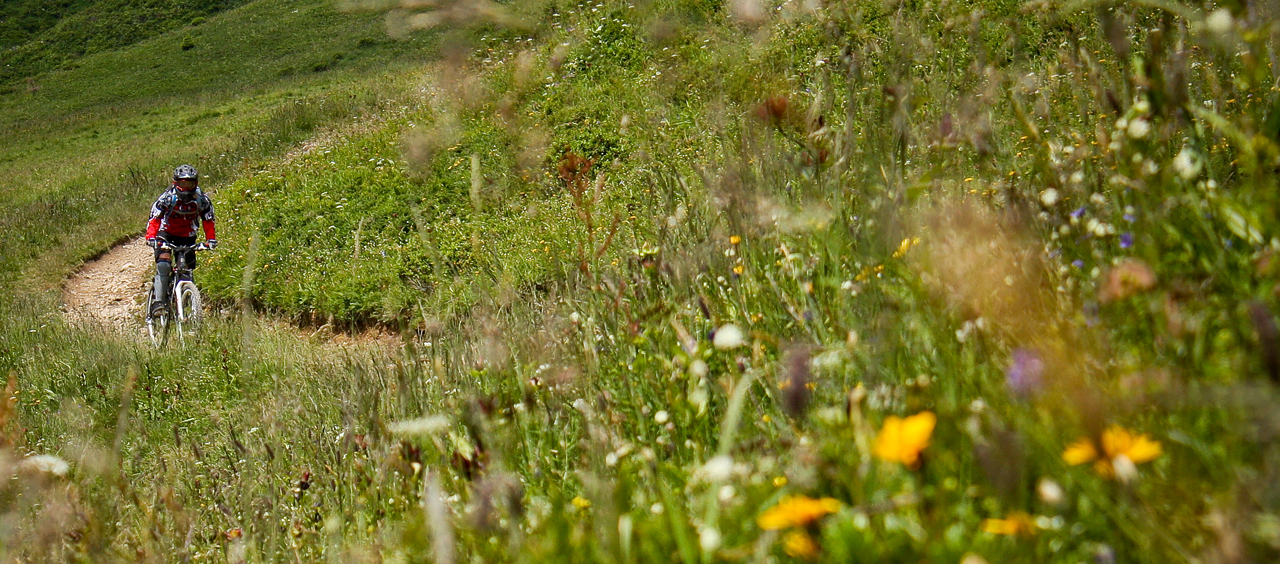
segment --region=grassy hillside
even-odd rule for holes
[[[0,9],[0,49],[0,83],[14,89],[21,87],[20,81],[54,69],[77,65],[80,58],[93,53],[113,51],[179,28],[199,25],[206,17],[244,4],[245,0],[110,0],[49,2],[43,1],[13,0]],[[196,47],[193,40],[184,40],[181,48],[188,50]]]
[[[332,30],[310,50],[270,51],[289,6],[254,2],[201,24],[263,58],[226,66],[193,93],[111,85],[178,44],[173,33],[44,78],[78,100],[13,93],[0,106],[19,137],[49,150],[4,149],[1,229],[11,322],[0,329],[0,368],[14,376],[0,422],[17,474],[3,508],[18,530],[5,551],[124,560],[334,561],[1226,562],[1274,560],[1280,550],[1275,471],[1280,336],[1275,323],[1277,121],[1270,18],[1214,6],[970,3],[628,2],[349,3],[375,12],[312,12],[306,21]],[[224,246],[197,273],[220,313],[196,343],[157,352],[98,328],[68,325],[47,293],[14,291],[17,282],[48,280],[109,241],[149,197],[79,200],[78,177],[24,173],[61,170],[78,148],[96,148],[99,169],[119,174],[136,159],[154,176],[169,156],[136,147],[173,138],[214,173]],[[319,72],[283,72],[342,42],[343,18],[399,33],[430,27],[439,62],[404,62],[411,45],[384,40]],[[376,323],[398,330],[398,346],[376,341],[341,349],[325,336],[336,327]],[[52,210],[78,203],[85,219],[77,251],[54,249]],[[92,80],[137,96],[120,103],[68,86]],[[266,323],[255,311],[301,323],[303,330]],[[274,75],[244,97],[232,89]]]
[[[421,33],[393,41],[386,36],[381,16],[343,13],[330,4],[306,2],[259,2],[212,18],[184,32],[167,34],[131,47],[84,57],[84,65],[37,76],[39,88],[0,95],[0,123],[14,141],[0,147],[0,260],[5,262],[0,286],[15,284],[39,256],[38,267],[25,282],[55,283],[67,269],[121,237],[136,232],[145,220],[144,210],[158,193],[174,163],[191,162],[207,174],[207,187],[214,189],[264,158],[280,153],[322,128],[386,109],[413,87],[413,77],[393,71],[432,57],[434,41]],[[183,51],[182,42],[195,36],[201,47]]]

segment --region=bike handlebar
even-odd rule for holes
[[[163,250],[179,252],[190,251],[198,251],[211,250],[206,243],[200,243],[196,245],[182,246],[174,245],[164,242],[160,242],[157,247],[159,250]]]

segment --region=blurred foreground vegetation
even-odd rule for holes
[[[432,62],[321,80],[279,71],[275,79],[309,94],[250,120],[257,142],[228,161],[219,144],[197,145],[197,165],[213,164],[222,246],[196,274],[215,304],[215,317],[198,342],[156,352],[129,335],[66,322],[44,285],[72,262],[14,227],[49,224],[25,211],[2,216],[7,320],[0,332],[0,368],[12,376],[0,416],[10,472],[0,542],[11,560],[426,561],[1238,562],[1274,560],[1280,552],[1279,412],[1272,404],[1280,374],[1275,221],[1280,105],[1274,70],[1276,19],[1266,6],[1130,3],[614,1],[547,2],[345,3],[343,17],[381,22],[393,36],[376,57],[348,56],[333,61],[395,61],[403,42],[430,37]],[[0,197],[65,206],[73,188],[10,180]],[[183,112],[289,98],[267,94],[182,99]],[[129,230],[87,205],[83,214],[103,222],[98,251]],[[60,140],[60,126],[24,122],[23,135]],[[0,102],[11,117],[39,102],[26,93]],[[42,157],[10,151],[0,165],[18,170]],[[341,345],[371,326],[384,333]],[[255,1],[223,17],[268,8]]]

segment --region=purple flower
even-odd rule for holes
[[[1125,221],[1129,223],[1134,223],[1135,219],[1134,215],[1130,213],[1126,213],[1122,216]]]
[[[1032,349],[1018,348],[1012,352],[1010,364],[1006,370],[1006,382],[1011,392],[1020,397],[1029,397],[1040,389],[1045,366],[1039,356]]]
[[[1125,249],[1130,249],[1133,245],[1133,237],[1132,233],[1126,233],[1128,232],[1120,234],[1119,242],[1120,248]]]
[[[1083,216],[1086,210],[1085,206],[1081,206],[1081,207],[1071,212],[1070,215],[1073,218],[1078,219]]]
[[[1081,259],[1077,259],[1071,262],[1072,266],[1079,269],[1079,268],[1083,268],[1084,264],[1083,260]]]

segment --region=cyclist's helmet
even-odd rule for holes
[[[175,185],[180,193],[187,194],[194,194],[198,181],[198,171],[191,165],[184,164],[176,168],[173,174],[173,178]]]

